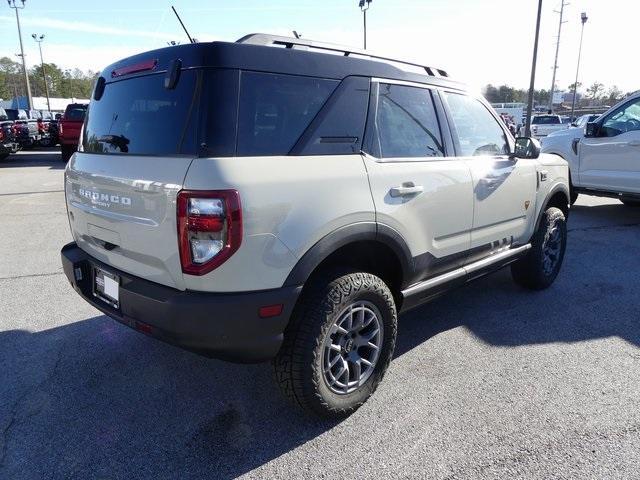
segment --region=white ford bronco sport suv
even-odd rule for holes
[[[61,249],[63,268],[74,289],[89,303],[118,321],[148,335],[207,356],[238,362],[273,361],[277,378],[285,394],[306,409],[328,416],[345,416],[364,403],[380,383],[394,352],[398,313],[509,264],[516,282],[531,289],[544,289],[556,279],[565,251],[569,196],[567,163],[555,155],[540,156],[538,143],[525,137],[515,141],[487,103],[441,70],[373,56],[368,53],[305,40],[254,34],[233,43],[218,42],[175,46],[134,56],[107,67],[98,79],[87,113],[80,144],[65,171],[65,192],[73,242]]]
[[[576,201],[578,194],[584,194],[617,198],[626,205],[636,207],[640,206],[640,92],[623,100],[593,121],[587,123],[584,129],[570,129],[542,139],[542,152],[556,154],[568,161],[570,170],[571,203]]]

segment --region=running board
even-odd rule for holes
[[[485,258],[465,266],[433,278],[428,279],[411,286],[401,292],[404,298],[425,292],[453,281],[468,277],[475,278],[473,274],[478,274],[496,264],[503,263],[502,267],[514,260],[531,248],[531,244],[527,244],[522,246],[492,254]]]

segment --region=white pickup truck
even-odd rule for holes
[[[532,118],[531,127],[531,132],[532,136],[539,139],[547,136],[555,132],[567,129],[568,125],[563,123],[561,117],[558,115],[547,114],[545,115],[537,115]]]
[[[594,121],[587,123],[584,129],[573,128],[542,139],[542,152],[556,154],[568,161],[570,170],[571,201],[574,203],[579,193],[600,196],[606,196],[620,199],[627,206],[640,206],[640,93],[636,93],[614,106]]]

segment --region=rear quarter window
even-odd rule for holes
[[[237,156],[254,156],[287,155],[340,82],[335,80],[289,75],[251,72],[241,72],[237,151]]]

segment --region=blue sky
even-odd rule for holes
[[[250,32],[263,32],[289,35],[293,28],[307,38],[362,46],[362,16],[355,0],[246,0],[238,1],[154,0],[112,0],[107,2],[28,0],[25,9],[20,12],[28,64],[39,62],[36,44],[31,38],[31,33],[45,33],[44,60],[54,62],[65,68],[99,69],[117,59],[135,53],[164,46],[170,40],[185,41],[184,34],[169,7],[175,5],[193,35],[201,41],[222,40],[232,41]],[[450,71],[452,75],[478,87],[489,82],[524,87],[528,84],[537,0],[373,0],[368,16],[368,41],[370,50],[418,61]],[[628,56],[637,43],[635,38],[640,4],[637,0],[573,0],[565,10],[567,22],[563,27],[557,84],[561,89],[573,82],[580,30],[579,12],[586,10],[590,18],[586,25],[581,80],[588,85],[597,79],[608,86],[614,84],[626,91],[640,88],[636,61]],[[558,17],[554,10],[559,7],[560,0],[544,0],[539,60],[536,88],[550,87]],[[0,5],[0,56],[13,56],[19,50],[14,12],[3,1]]]

